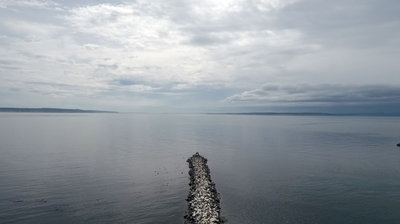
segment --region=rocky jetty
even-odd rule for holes
[[[190,190],[189,194],[187,198],[188,206],[188,210],[185,216],[185,224],[213,224],[224,223],[224,222],[220,215],[220,200],[219,195],[216,190],[215,185],[212,181],[210,175],[210,171],[207,165],[207,159],[199,155],[199,153],[196,153],[186,161],[189,163],[190,186]]]

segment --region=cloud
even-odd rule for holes
[[[58,36],[60,32],[64,28],[60,26],[46,23],[42,23],[17,19],[9,19],[0,23],[9,33],[24,39],[31,41],[36,41],[45,38],[50,37],[54,38],[57,34]]]
[[[0,0],[0,85],[1,89],[0,104],[14,100],[23,103],[57,102],[54,98],[94,105],[94,101],[114,106],[118,102],[121,108],[136,108],[130,99],[135,99],[143,105],[182,107],[195,101],[199,108],[226,105],[221,103],[221,99],[240,105],[252,103],[294,103],[345,102],[391,100],[389,92],[378,92],[379,88],[392,90],[400,84],[400,68],[397,61],[400,55],[396,50],[400,43],[400,6],[396,1],[360,0],[348,1],[342,0],[325,2],[316,0],[242,0],[166,1],[162,0],[110,1],[66,1],[24,0],[16,1]],[[272,87],[258,87],[263,83],[278,83]],[[308,85],[293,85],[293,83],[307,83]],[[375,95],[367,95],[367,90]],[[100,99],[107,99],[107,104]]]
[[[162,17],[155,17],[147,12],[140,9],[134,4],[121,4],[117,5],[109,4],[99,4],[95,5],[72,8],[66,16],[66,20],[74,27],[78,30],[83,33],[106,38],[106,40],[114,41],[118,44],[124,45],[130,48],[147,49],[159,49],[166,45],[173,45],[179,43],[184,37],[177,30],[174,24]]]
[[[353,48],[372,48],[385,45],[398,39],[400,32],[397,28],[400,23],[400,17],[399,13],[400,7],[396,0],[386,0],[384,5],[380,0],[350,1],[342,0],[325,2],[317,0],[303,0],[290,5],[281,10],[282,15],[276,21],[275,26],[280,27],[294,28],[301,30],[308,40],[332,47]]]
[[[0,8],[19,7],[23,7],[42,8],[50,8],[60,5],[55,2],[50,0],[0,0]]]
[[[380,85],[356,86],[358,85],[333,85],[329,84],[317,85],[309,85],[305,84],[301,85],[286,85],[266,84],[263,87],[243,92],[229,97],[225,99],[225,102],[230,103],[253,103],[257,104],[290,103],[326,103],[330,104],[363,103],[395,103],[400,102],[400,86]]]

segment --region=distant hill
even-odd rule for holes
[[[5,107],[1,108],[0,106],[0,112],[14,112],[33,113],[116,113],[118,112],[111,111],[91,110],[72,109],[54,108],[19,108]]]

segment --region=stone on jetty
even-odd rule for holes
[[[188,201],[188,211],[185,217],[185,224],[212,224],[225,223],[220,216],[220,207],[219,203],[220,201],[219,196],[216,190],[215,185],[212,181],[210,177],[210,170],[206,164],[208,160],[198,154],[200,153],[196,153],[186,161],[189,163],[190,172],[189,170],[190,180],[190,191],[188,196],[186,200]]]

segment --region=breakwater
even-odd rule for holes
[[[207,165],[207,159],[196,153],[186,161],[189,163],[189,167],[190,183],[189,182],[190,190],[187,198],[188,206],[188,210],[185,216],[185,224],[211,224],[224,223],[224,222],[220,215],[220,199],[214,184],[211,179],[210,175],[210,171]]]

